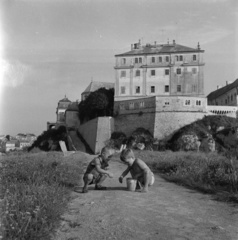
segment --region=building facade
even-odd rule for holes
[[[138,128],[144,128],[150,131],[155,138],[161,139],[170,138],[174,132],[184,126],[202,118],[208,115],[224,115],[232,117],[236,117],[237,107],[229,106],[207,106],[207,99],[204,95],[204,68],[205,64],[203,58],[204,50],[200,50],[199,43],[195,49],[176,44],[174,40],[172,44],[148,44],[143,46],[139,43],[131,45],[131,51],[121,54],[115,55],[116,60],[115,73],[116,73],[114,111],[115,121],[115,131],[121,131],[129,135]],[[234,92],[230,98],[234,100]]]
[[[142,46],[140,42],[131,45],[131,51],[121,54],[115,55],[116,60],[115,69],[116,78],[115,87],[115,101],[119,100],[153,96],[204,96],[204,65],[203,56],[204,50],[201,50],[199,44],[198,44],[197,48],[191,48],[176,44],[174,40],[172,44],[159,44],[155,43]]]
[[[223,87],[217,86],[217,90],[214,91],[210,93],[207,97],[208,101],[208,105],[230,106],[238,106],[237,96],[238,92],[238,79],[237,79],[233,82],[229,82],[227,81],[225,86]]]
[[[56,110],[57,120],[58,123],[64,123],[65,121],[65,112],[68,107],[71,103],[71,102],[65,95],[65,98],[64,98],[58,102],[58,105]]]

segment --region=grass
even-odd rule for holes
[[[37,153],[15,153],[1,160],[2,166],[0,169],[1,182],[2,186],[0,194],[3,199],[1,219],[3,226],[3,239],[8,240],[15,239],[19,240],[28,239],[32,240],[37,239],[48,240],[58,226],[60,217],[64,212],[70,199],[70,192],[71,188],[81,183],[84,166],[86,158],[92,158],[92,156],[86,155],[79,159],[79,155],[72,155],[68,158],[64,158],[61,152],[39,152]],[[225,201],[230,200],[238,203],[238,181],[237,177],[238,167],[238,161],[229,159],[215,153],[174,152],[168,151],[164,152],[152,151],[135,151],[135,155],[143,160],[156,172],[169,181],[202,191],[215,194]],[[119,160],[117,155],[114,160]]]
[[[3,239],[19,239],[43,239],[45,240],[50,239],[50,236],[59,222],[60,217],[64,211],[69,200],[70,188],[78,184],[82,173],[82,167],[78,162],[78,165],[72,161],[69,165],[63,158],[61,153],[52,152],[50,153],[43,153],[31,154],[24,154],[9,156],[2,161],[3,167],[0,169],[1,179],[3,187],[2,191],[3,201],[2,223],[3,225]]]
[[[163,152],[141,151],[135,151],[135,155],[145,161],[150,166],[153,171],[159,173],[164,178],[169,181],[208,193],[216,194],[222,201],[233,201],[238,203],[238,161],[231,159],[230,160],[223,156],[213,153],[178,152],[173,152],[169,151]]]

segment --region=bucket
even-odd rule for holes
[[[137,182],[137,180],[131,178],[127,178],[127,187],[128,191],[135,191]]]

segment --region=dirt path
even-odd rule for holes
[[[128,240],[132,239],[143,240],[151,239],[166,240],[180,240],[184,239],[193,240],[208,240],[212,239],[221,240],[238,240],[238,207],[231,204],[219,202],[212,200],[212,196],[199,193],[168,182],[157,176],[155,183],[149,190],[147,194],[127,191],[125,180],[122,185],[118,182],[118,178],[126,166],[116,160],[110,164],[111,171],[114,173],[114,178],[105,180],[105,185],[110,188],[106,191],[95,191],[91,186],[88,193],[84,194],[75,192],[72,193],[73,199],[69,206],[69,210],[62,218],[62,223],[60,229],[56,232],[55,240],[67,240],[80,239],[84,240],[119,239]]]

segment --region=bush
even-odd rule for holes
[[[67,144],[66,145],[68,149],[68,144],[66,128],[65,126],[60,126],[59,128],[55,129],[50,129],[46,131],[44,131],[41,135],[37,137],[36,141],[32,144],[32,146],[28,148],[28,151],[30,151],[35,148],[39,148],[40,150],[47,151],[54,149],[54,151],[61,151],[59,144],[59,141],[63,141]]]
[[[125,144],[126,139],[126,135],[122,132],[113,132],[111,135],[111,136],[110,140],[105,143],[106,146],[109,146],[115,149],[120,149],[121,145],[124,144]]]

